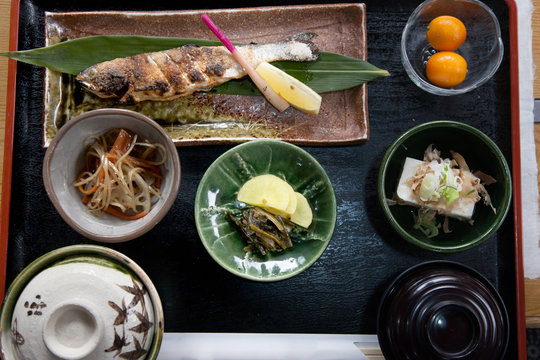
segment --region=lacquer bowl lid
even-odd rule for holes
[[[21,272],[8,291],[1,311],[1,350],[6,360],[31,359],[82,359],[86,360],[129,359],[153,359],[157,356],[163,331],[163,314],[160,299],[150,280],[134,262],[116,251],[98,246],[86,245],[76,245],[53,251],[36,260]]]
[[[488,280],[474,270],[461,264],[445,261],[433,261],[418,265],[407,270],[397,277],[386,291],[381,302],[378,315],[377,333],[381,349],[387,360],[462,359],[489,360],[502,359],[505,353],[509,337],[509,323],[505,306],[500,296]]]

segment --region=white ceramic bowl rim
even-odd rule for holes
[[[160,125],[151,119],[139,113],[133,111],[121,109],[99,109],[87,112],[75,117],[62,126],[53,139],[45,155],[43,167],[43,180],[46,191],[54,206],[64,220],[75,230],[81,234],[93,240],[110,243],[127,241],[146,233],[162,220],[176,199],[180,184],[180,162],[177,150],[173,142]],[[102,117],[107,115],[120,116],[144,123],[158,133],[163,140],[162,144],[166,147],[172,166],[170,173],[171,188],[169,193],[164,193],[163,202],[159,209],[143,218],[134,221],[130,224],[138,224],[130,227],[129,231],[124,231],[113,234],[107,233],[98,233],[83,226],[73,219],[62,205],[58,196],[55,192],[50,169],[54,154],[58,146],[65,134],[80,123],[96,116]],[[104,131],[115,126],[104,126]]]
[[[441,1],[439,0],[425,0],[411,14],[403,31],[401,39],[401,59],[404,67],[411,80],[418,86],[424,90],[436,95],[449,96],[461,94],[468,92],[479,87],[488,81],[495,73],[498,69],[502,61],[504,54],[504,46],[501,36],[500,25],[496,16],[490,8],[479,0],[465,0],[468,2],[474,3],[480,6],[490,15],[494,22],[496,31],[497,42],[500,49],[496,63],[484,77],[477,82],[470,85],[470,86],[457,89],[449,89],[438,87],[430,83],[419,76],[413,68],[407,55],[406,40],[410,27],[410,19],[415,18],[425,5],[434,1]]]

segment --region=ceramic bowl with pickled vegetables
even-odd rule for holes
[[[483,242],[490,238],[504,221],[510,207],[512,192],[511,174],[503,153],[489,137],[478,129],[463,123],[452,121],[433,121],[416,126],[405,132],[390,145],[381,163],[378,180],[378,190],[379,202],[389,222],[401,237],[416,245],[433,251],[450,252],[466,250]]]
[[[426,0],[416,8],[410,17],[403,31],[401,42],[401,51],[402,63],[411,80],[422,89],[437,95],[447,96],[465,93],[479,87],[491,78],[500,66],[504,53],[504,48],[499,24],[497,18],[491,9],[482,2],[475,0]]]
[[[295,145],[276,140],[256,140],[236,146],[224,153],[208,168],[199,185],[195,201],[195,217],[197,229],[202,242],[212,258],[225,269],[238,276],[255,281],[273,281],[286,279],[296,275],[310,267],[324,252],[332,236],[336,220],[336,201],[332,185],[324,169],[308,152]]]
[[[46,152],[43,168],[44,185],[52,203],[64,220],[79,233],[91,239],[104,242],[123,242],[140,236],[155,227],[169,210],[176,198],[180,183],[180,161],[175,147],[171,140],[157,123],[143,115],[132,111],[119,109],[101,109],[82,114],[70,120],[58,131]]]
[[[150,278],[133,260],[114,250],[95,245],[74,245],[53,250],[36,259],[20,272],[7,290],[0,312],[0,353],[5,360],[38,359],[42,360],[57,359],[104,360],[123,359],[146,360],[156,359],[160,348],[164,330],[164,315],[160,297]]]

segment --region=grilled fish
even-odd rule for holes
[[[224,46],[208,46],[186,45],[181,47],[159,52],[146,53],[124,58],[119,58],[97,64],[86,69],[77,75],[77,81],[93,93],[102,98],[119,98],[119,104],[131,104],[146,100],[159,101],[167,101],[199,91],[207,91],[230,80],[245,77],[246,73]],[[290,37],[282,41],[260,45],[256,44],[237,46],[237,50],[255,67],[262,62],[284,61],[315,61],[319,56],[316,45],[311,40],[318,35],[311,33],[305,33]]]

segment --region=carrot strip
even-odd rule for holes
[[[111,153],[117,153],[122,154],[126,153],[129,149],[132,140],[132,136],[127,132],[123,129],[121,129],[117,137],[110,150]]]
[[[140,213],[133,215],[126,214],[121,211],[110,206],[104,210],[106,212],[111,215],[127,220],[134,220],[139,219],[147,215],[148,213],[144,211]]]
[[[99,185],[99,183],[96,183],[91,189],[87,190],[86,191],[83,187],[83,185],[79,185],[78,189],[80,189],[78,190],[84,194],[89,195],[93,193],[98,189]]]
[[[102,183],[104,178],[104,171],[102,167],[98,175],[98,180],[94,186],[90,189],[89,190],[85,190],[81,184],[78,188],[82,193],[86,195],[90,195],[95,192],[98,188],[100,183]]]

